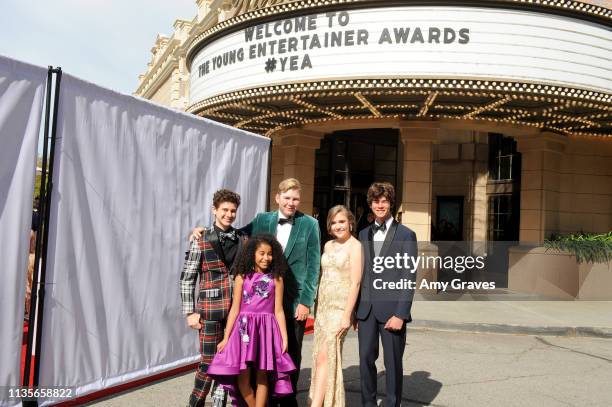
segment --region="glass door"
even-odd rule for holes
[[[320,149],[315,152],[315,178],[314,205],[320,212],[320,224],[323,237],[322,241],[327,240],[325,225],[328,210],[335,205],[342,204],[349,208],[357,218],[358,230],[368,225],[367,189],[373,181],[388,181],[397,187],[398,133],[397,129],[367,129],[336,132],[328,135],[322,140]]]

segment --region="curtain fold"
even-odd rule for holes
[[[189,232],[193,226],[210,224],[213,192],[222,187],[237,191],[243,197],[236,225],[246,223],[265,208],[269,139],[188,114],[168,109],[135,97],[118,94],[64,74],[62,78],[53,195],[51,210],[47,291],[42,339],[40,385],[71,386],[78,396],[199,360],[198,333],[188,328],[181,312],[179,281]]]
[[[0,56],[0,251],[0,272],[2,276],[0,287],[0,386],[17,386],[21,384],[20,370],[24,314],[25,289],[32,216],[32,206],[36,166],[36,151],[39,134],[47,70]],[[6,387],[0,391],[0,405],[12,405],[18,403],[10,400]]]

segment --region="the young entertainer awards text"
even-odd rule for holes
[[[203,77],[213,71],[249,60],[262,59],[262,69],[269,73],[311,69],[316,65],[317,51],[332,48],[396,45],[409,46],[417,44],[468,44],[470,40],[470,29],[461,27],[436,27],[414,26],[380,27],[374,23],[363,23],[369,27],[353,27],[359,24],[351,24],[351,14],[345,11],[295,17],[248,27],[243,30],[244,45],[213,55],[197,66],[198,77]]]

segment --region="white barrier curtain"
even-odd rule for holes
[[[21,384],[20,367],[24,313],[25,285],[29,249],[33,194],[36,166],[36,150],[40,127],[47,70],[0,56],[0,253],[0,271],[1,275],[0,294],[0,386],[15,386]],[[5,388],[0,393],[0,405],[10,405],[7,392]]]
[[[268,139],[191,115],[168,109],[134,97],[121,95],[64,74],[61,85],[57,149],[54,176],[55,187],[51,206],[49,262],[42,339],[40,385],[75,386],[77,396],[197,361],[199,353],[197,332],[189,329],[181,313],[179,281],[190,230],[195,224],[210,224],[213,192],[222,187],[237,191],[243,197],[236,224],[246,223],[265,207],[269,148]]]

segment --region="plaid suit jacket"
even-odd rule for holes
[[[188,315],[195,312],[200,313],[202,319],[218,321],[225,319],[228,315],[231,304],[231,293],[233,280],[225,263],[222,250],[214,228],[209,228],[200,240],[191,241],[180,279],[180,284],[183,314]],[[237,231],[239,238],[239,245],[236,260],[240,254],[246,236]],[[196,299],[194,294],[198,276],[199,278],[199,291]]]

